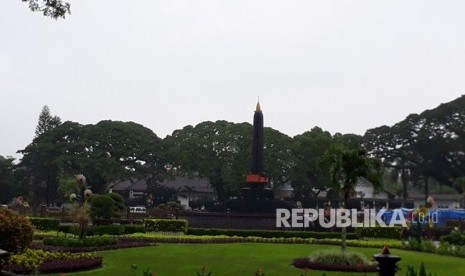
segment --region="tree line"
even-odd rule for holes
[[[95,193],[104,193],[113,182],[127,179],[146,178],[150,185],[156,185],[165,179],[181,175],[195,176],[207,178],[216,192],[220,201],[236,196],[245,184],[245,176],[250,169],[252,141],[252,125],[248,123],[235,123],[224,121],[206,121],[194,126],[187,126],[162,139],[149,129],[137,123],[105,120],[95,124],[84,125],[70,121],[62,122],[58,116],[52,116],[48,107],[44,107],[39,117],[35,138],[26,148],[19,151],[24,157],[16,163],[12,158],[0,157],[0,202],[4,203],[21,194],[34,203],[54,203],[63,201],[64,196],[72,187],[66,184],[77,174],[84,174]],[[344,201],[353,194],[353,183],[360,175],[377,183],[374,173],[384,173],[384,189],[397,186],[398,191],[392,192],[402,198],[407,198],[408,187],[421,187],[425,193],[425,201],[428,196],[430,183],[435,182],[463,194],[465,170],[464,134],[465,110],[465,96],[456,100],[420,114],[409,115],[406,119],[390,127],[384,126],[368,130],[364,135],[330,133],[318,127],[292,137],[271,128],[264,128],[264,148],[265,170],[274,188],[288,183],[293,186],[295,199],[316,198],[323,191]]]

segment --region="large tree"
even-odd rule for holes
[[[293,138],[293,149],[292,153],[295,161],[291,176],[291,183],[294,190],[295,197],[300,200],[311,197],[314,199],[316,206],[318,206],[318,197],[320,193],[327,190],[330,186],[329,171],[326,165],[322,160],[326,152],[331,147],[332,137],[330,133],[318,127],[314,127],[311,131],[298,135]]]
[[[251,159],[252,137],[253,130],[251,125],[247,123],[233,123],[225,121],[207,121],[194,126],[187,126],[180,130],[174,131],[172,135],[165,138],[163,142],[172,170],[174,174],[182,174],[193,175],[208,178],[210,183],[217,193],[220,200],[225,200],[232,196],[237,196],[240,190],[245,184],[245,175],[250,171]],[[271,128],[264,128],[264,156],[265,170],[272,184],[277,187],[289,180],[289,172],[292,165],[290,148],[291,138]]]
[[[52,116],[49,107],[46,105],[43,107],[39,116],[38,123],[35,130],[35,137],[37,137],[46,132],[60,125],[61,123],[61,118],[57,116]]]
[[[144,176],[162,177],[165,162],[161,158],[161,140],[150,130],[136,123],[126,122],[103,121],[95,125],[83,125],[73,122],[67,122],[39,136],[22,151],[24,155],[20,165],[27,168],[31,179],[48,204],[58,197],[57,189],[60,178],[68,178],[76,174],[83,174],[87,177],[89,184],[94,192],[102,193],[112,181]]]

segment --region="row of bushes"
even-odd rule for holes
[[[120,235],[138,233],[146,233],[145,225],[98,225],[96,226],[92,226],[87,229],[86,235],[90,236],[97,235],[101,236],[102,235]],[[58,227],[58,231],[67,234],[79,235],[80,228],[76,225],[61,225]]]
[[[120,235],[137,233],[154,232],[178,232],[185,233],[188,231],[187,220],[154,219],[145,219],[145,225],[95,225],[88,228],[86,234],[90,236],[95,235]],[[78,226],[74,225],[61,225],[57,228],[59,232],[70,233],[75,235],[79,235],[79,230]]]
[[[145,227],[148,232],[179,232],[186,233],[188,230],[188,224],[187,220],[183,220],[161,219],[145,219]]]
[[[304,239],[313,238],[318,239],[337,238],[341,238],[341,233],[337,232],[318,232],[296,231],[284,231],[262,230],[248,230],[226,229],[213,229],[193,228],[189,228],[185,234],[200,236],[220,236],[222,235],[227,236],[250,237],[277,238],[300,238]],[[347,239],[359,239],[359,235],[355,233],[347,233]]]
[[[33,224],[36,229],[45,231],[54,230],[54,231],[58,230],[59,224],[60,224],[60,220],[55,218],[50,218],[32,217],[28,217],[28,220]]]
[[[66,247],[92,247],[110,245],[116,244],[119,240],[115,237],[111,236],[96,236],[94,237],[88,237],[84,239],[75,239],[64,237],[56,237],[44,238],[43,243],[45,245],[51,246]]]
[[[368,238],[389,239],[393,239],[400,240],[402,237],[403,231],[403,227],[358,227],[360,228],[355,228],[355,230],[359,237]]]

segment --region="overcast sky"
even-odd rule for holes
[[[72,15],[57,21],[29,11],[27,5],[19,0],[3,0],[0,11],[0,155],[19,157],[15,152],[31,143],[40,111],[45,104],[64,121],[68,120],[85,124],[94,124],[102,120],[134,121],[151,129],[161,138],[185,126],[207,121],[251,122],[256,103],[259,96],[267,126],[293,136],[318,126],[331,132],[362,134],[368,129],[401,121],[410,113],[420,113],[461,96],[465,90],[465,1],[345,0],[324,1],[224,0],[205,1],[101,0],[71,0]]]

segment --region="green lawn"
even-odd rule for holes
[[[208,271],[212,271],[212,276],[243,275],[252,275],[259,267],[263,267],[266,276],[300,275],[300,271],[289,264],[293,258],[306,256],[315,251],[326,249],[340,249],[336,246],[289,244],[232,243],[234,244],[162,244],[150,247],[125,249],[100,252],[96,253],[104,257],[104,268],[80,273],[67,273],[72,275],[142,275],[142,270],[149,268],[156,276],[195,275],[205,263]],[[462,275],[465,270],[465,259],[394,249],[390,252],[401,257],[400,266],[403,270],[396,275],[405,275],[407,265],[412,265],[418,268],[421,262],[425,263],[428,272],[432,272],[438,275]],[[371,258],[372,254],[380,253],[381,249],[365,248],[350,248],[349,250],[362,252]],[[353,273],[345,273],[327,272],[326,275],[354,275]],[[307,275],[323,275],[323,271],[312,271]],[[138,266],[137,272],[131,269],[132,263]],[[355,275],[365,275],[362,273],[355,273]],[[366,275],[378,275],[376,273]]]

